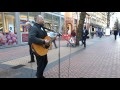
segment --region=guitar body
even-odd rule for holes
[[[49,47],[53,44],[45,45],[40,45],[33,43],[32,44],[32,48],[33,52],[37,53],[38,55],[43,56],[47,54],[48,52]],[[46,39],[51,41],[51,38],[48,36],[47,36],[43,39],[45,40]]]

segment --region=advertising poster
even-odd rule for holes
[[[28,33],[22,33],[22,42],[28,42]]]
[[[21,43],[24,44],[28,43],[28,32],[21,32]]]
[[[13,24],[9,24],[9,31],[14,33],[14,28]]]

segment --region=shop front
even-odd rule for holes
[[[0,15],[0,46],[1,46],[16,45],[17,43],[17,38],[15,26],[15,13],[13,12],[1,12]]]
[[[56,31],[57,33],[60,29],[60,16],[58,15],[53,14],[49,14],[45,12],[0,12],[0,48],[6,46],[4,47],[9,46],[15,46],[13,45],[17,46],[15,45],[27,44],[28,42],[28,30],[26,26],[25,25],[26,22],[29,21],[33,24],[32,22],[34,22],[34,18],[36,15],[40,15],[40,14],[44,17],[45,21],[45,27],[49,28]],[[64,23],[63,19],[62,20]]]
[[[25,26],[25,23],[28,21],[32,22],[33,20],[34,22],[34,16],[40,14],[40,12],[1,12],[0,15],[0,47],[8,46],[12,46],[17,45],[24,44],[28,43],[28,30]]]

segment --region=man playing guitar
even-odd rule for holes
[[[40,46],[41,44],[41,46],[44,45],[48,45],[49,48],[49,42],[50,44],[49,40],[45,39],[44,39],[47,35],[47,31],[46,33],[44,26],[43,28],[44,24],[44,18],[40,15],[38,15],[35,20],[35,21],[34,25],[29,29],[31,29],[29,33],[29,44],[30,42],[33,46],[36,45]],[[48,62],[47,54],[43,55],[41,55],[36,51],[37,49],[36,50],[33,48],[35,56],[36,56],[37,64],[37,73],[36,74],[37,78],[45,78],[43,75],[44,70]],[[42,51],[43,50],[39,51],[42,52]]]

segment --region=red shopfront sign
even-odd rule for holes
[[[22,42],[28,42],[28,33],[22,33]]]

